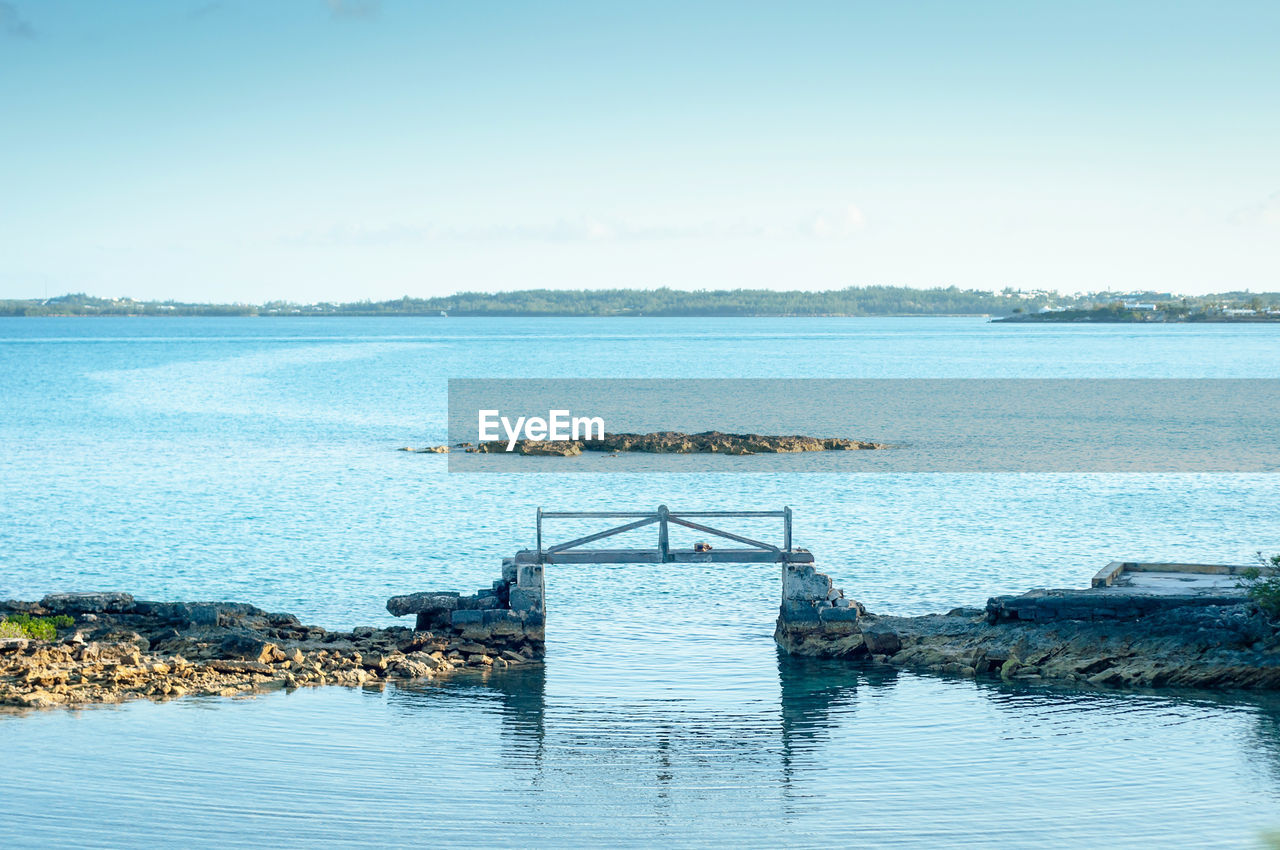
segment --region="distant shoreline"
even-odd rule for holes
[[[1142,312],[1101,308],[1092,310],[1075,310],[1028,314],[1016,314],[991,320],[998,323],[1017,323],[1036,324],[1040,323],[1099,324],[1193,324],[1216,323],[1243,324],[1263,324],[1280,322],[1280,313],[1256,312],[1252,314],[1233,314],[1225,312],[1170,313],[1156,310]]]
[[[239,318],[300,320],[338,318],[422,318],[433,319],[526,318],[536,319],[549,318],[603,319],[614,318],[639,319],[670,318],[761,318],[816,319],[842,318],[857,319],[892,318],[963,318],[1001,320],[988,313],[949,313],[803,314],[766,313],[752,314],[682,313],[648,314],[597,314],[488,312],[482,313],[461,313],[442,316],[425,313],[379,313],[339,312],[304,314],[267,314],[247,312],[230,314],[212,313],[48,313],[24,315],[0,313],[0,318],[19,318],[40,319],[63,318],[91,319],[112,318],[146,319],[167,318]]]
[[[296,318],[330,316],[359,317],[396,316],[454,318],[494,317],[499,318],[726,318],[999,317],[993,321],[1030,322],[1189,320],[1191,316],[1280,311],[1280,293],[1227,292],[1200,297],[1149,292],[1122,294],[1103,292],[1069,295],[1047,290],[1022,291],[1007,288],[998,292],[951,287],[923,289],[895,286],[869,286],[830,290],[674,290],[670,289],[526,290],[488,293],[468,292],[425,298],[406,297],[381,301],[321,302],[207,303],[121,298],[101,298],[79,293],[41,299],[0,299],[0,317],[269,317]]]
[[[373,301],[299,303],[279,301],[222,304],[99,298],[79,293],[43,299],[0,300],[0,317],[151,317],[304,318],[308,317],[557,318],[898,318],[921,317],[986,318],[999,322],[1093,322],[1126,323],[1190,321],[1280,321],[1280,293],[1229,292],[1188,298],[1167,293],[1095,293],[1067,296],[1051,291],[995,291],[877,286],[824,291],[726,290],[709,291],[655,290],[529,290]]]

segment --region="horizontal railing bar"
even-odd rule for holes
[[[684,563],[702,562],[725,563],[814,563],[813,555],[807,551],[775,552],[758,549],[715,549],[709,552],[699,552],[689,549],[673,549],[668,552],[669,562]],[[568,564],[647,563],[660,564],[664,562],[659,549],[611,550],[572,550],[556,554],[541,553],[544,564]],[[517,563],[538,563],[539,552],[528,550],[516,554]]]
[[[668,514],[672,516],[680,516],[706,518],[717,517],[736,518],[785,518],[785,511],[698,511],[692,512],[678,511]],[[543,511],[542,516],[546,518],[616,518],[657,516],[656,512],[612,512],[608,511],[594,512],[565,512]]]
[[[657,517],[646,517],[634,522],[599,532],[548,548],[544,551],[549,554],[553,554],[597,540],[653,524],[659,521]]]
[[[629,518],[650,517],[657,518],[658,514],[654,512],[612,512],[608,511],[592,512],[559,512],[543,511],[542,518]]]
[[[554,565],[561,564],[664,563],[813,563],[813,557],[810,553],[771,551],[759,549],[716,549],[709,552],[699,552],[689,549],[671,549],[665,562],[660,549],[642,550],[575,550],[554,554],[544,554],[544,563]]]
[[[692,512],[680,511],[669,513],[669,516],[677,516],[707,518],[713,517],[740,518],[750,517],[773,518],[785,518],[785,511],[770,511],[704,512]]]

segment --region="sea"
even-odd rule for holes
[[[1251,473],[539,474],[450,474],[446,456],[397,451],[446,442],[448,378],[1274,378],[1280,370],[1280,325],[1003,325],[980,318],[280,318],[0,318],[0,598],[35,599],[55,590],[125,590],[140,598],[244,601],[330,628],[402,623],[383,608],[388,596],[433,588],[471,592],[498,578],[501,559],[534,543],[536,510],[793,510],[795,538],[846,593],[880,614],[932,613],[1038,587],[1082,587],[1110,560],[1252,563],[1258,551],[1280,552],[1280,475]],[[771,639],[780,593],[779,567],[768,564],[581,565],[547,567],[546,662],[522,670],[380,689],[313,688],[251,696],[0,714],[0,843],[7,847],[813,847],[1266,847],[1280,829],[1280,695],[1168,691],[1114,692],[925,675],[782,655]],[[584,530],[570,522],[544,533],[569,539]]]

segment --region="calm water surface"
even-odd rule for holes
[[[230,598],[288,611],[330,627],[394,622],[381,607],[389,594],[439,586],[466,591],[492,581],[500,558],[532,541],[534,508],[794,508],[797,538],[846,591],[877,611],[932,612],[1039,585],[1080,586],[1109,559],[1248,561],[1257,548],[1280,551],[1280,483],[1271,475],[968,475],[448,476],[444,458],[395,452],[397,446],[444,441],[447,377],[1274,377],[1280,364],[1280,327],[1008,327],[971,319],[753,320],[53,319],[0,322],[0,597],[32,598],[60,588],[123,588],[151,598]],[[203,699],[0,717],[0,763],[31,768],[5,770],[0,835],[7,846],[597,845],[816,844],[1024,846],[1256,846],[1266,828],[1280,828],[1280,703],[1271,697],[1070,693],[880,672],[779,657],[770,639],[779,583],[773,567],[553,567],[546,666],[517,674],[372,693],[328,688],[242,700]]]

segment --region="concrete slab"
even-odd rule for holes
[[[1246,590],[1240,586],[1242,578],[1251,567],[1239,565],[1135,562],[1111,562],[1092,579],[1092,590],[1105,594],[1160,596],[1181,596],[1192,595],[1215,596],[1246,596]],[[1267,574],[1275,572],[1263,567],[1260,572]]]
[[[1246,591],[1240,587],[1240,577],[1235,575],[1162,572],[1147,572],[1133,573],[1125,572],[1109,587],[1098,588],[1098,592],[1153,595],[1184,595],[1188,594],[1220,596],[1225,595],[1246,595]]]

